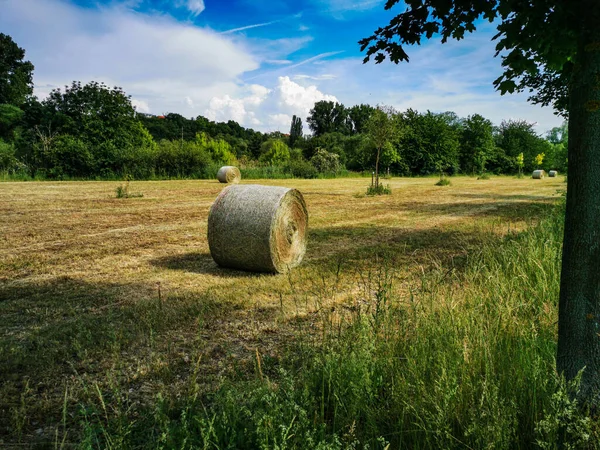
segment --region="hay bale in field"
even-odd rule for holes
[[[233,166],[222,166],[218,171],[217,175],[217,179],[222,183],[238,183],[241,179],[241,175],[240,171],[237,167]]]
[[[282,187],[255,185],[234,185],[227,187],[220,193],[211,207],[208,219],[208,241],[211,254],[216,263],[223,267],[262,272],[284,272],[300,263],[305,253],[308,222],[308,215],[305,202],[301,193],[297,190]]]
[[[549,177],[556,177],[558,173],[556,170],[550,170],[548,173]]]
[[[543,170],[534,170],[532,176],[532,178],[537,179],[543,179],[545,175],[545,171]]]

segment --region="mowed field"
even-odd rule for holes
[[[457,271],[479,244],[528,227],[544,215],[566,187],[563,177],[538,180],[496,176],[488,180],[454,176],[449,187],[435,187],[436,178],[383,180],[392,187],[392,196],[364,197],[369,180],[360,178],[321,180],[272,180],[244,181],[297,188],[304,194],[309,213],[309,241],[303,265],[284,275],[255,274],[219,268],[210,257],[206,236],[208,209],[223,186],[215,181],[177,181],[131,182],[130,191],[144,194],[139,198],[116,199],[117,182],[78,182],[0,183],[0,444],[67,441],[76,434],[82,406],[97,402],[100,390],[125,393],[129,407],[141,410],[158,395],[175,398],[188,390],[191,376],[201,390],[210,391],[225,377],[238,379],[255,372],[258,360],[266,367],[275,363],[298,333],[319,335],[317,322],[311,319],[322,310],[345,312],[367,297],[374,277],[364,275],[393,269],[395,298],[407,296],[422,274],[434,267]],[[105,412],[112,415],[110,404],[118,402],[116,393]]]

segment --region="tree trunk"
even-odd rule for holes
[[[379,187],[379,174],[378,169],[379,165],[380,153],[380,149],[382,148],[378,148],[377,151],[376,163],[375,174],[375,186],[377,190]]]
[[[579,399],[594,409],[600,405],[600,162],[600,15],[597,10],[596,0],[587,0],[589,11],[584,14],[581,37],[578,45],[576,63],[571,88],[569,114],[568,183],[559,308],[557,370],[570,381],[584,368]]]

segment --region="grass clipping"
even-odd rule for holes
[[[226,187],[217,197],[210,210],[208,221],[208,241],[211,254],[217,264],[224,267],[260,272],[282,273],[298,265],[305,254],[308,222],[308,214],[302,194],[297,190],[283,187],[254,185],[236,185]]]
[[[240,171],[237,167],[233,166],[223,166],[218,170],[217,175],[217,179],[222,183],[239,183],[241,179],[241,175]]]

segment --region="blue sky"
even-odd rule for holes
[[[202,115],[218,121],[235,120],[243,125],[263,131],[288,131],[292,114],[305,118],[315,101],[337,100],[348,106],[360,103],[391,105],[400,110],[410,108],[440,112],[451,110],[464,117],[478,112],[498,124],[504,119],[524,119],[537,124],[536,128],[540,134],[562,122],[551,110],[527,104],[525,94],[502,96],[493,90],[492,81],[501,74],[500,59],[494,59],[493,26],[486,24],[462,41],[441,45],[437,39],[409,49],[410,64],[362,64],[362,56],[357,42],[403,9],[401,5],[390,11],[383,10],[384,0],[227,0],[0,0],[0,31],[12,36],[36,67],[34,78],[36,95],[43,98],[52,89],[77,80],[84,82],[97,80],[124,87],[139,111],[160,114],[175,112],[191,117]]]

